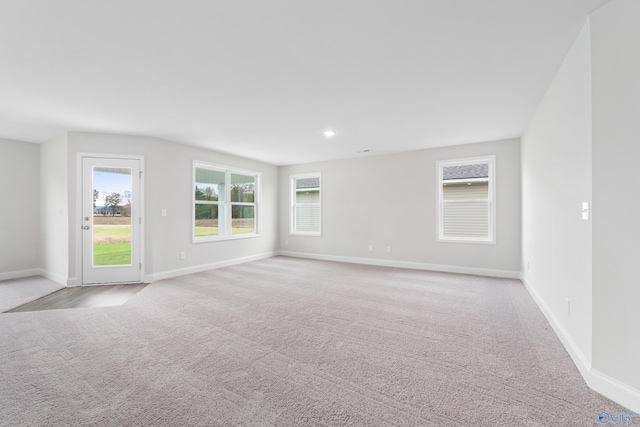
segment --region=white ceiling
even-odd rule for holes
[[[589,14],[608,0],[110,0],[1,0],[0,5],[0,137],[40,143],[53,138],[68,130],[155,136],[282,165],[519,137]],[[330,140],[322,135],[328,127],[338,133]],[[369,154],[356,154],[368,148]]]

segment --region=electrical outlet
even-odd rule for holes
[[[567,311],[567,315],[570,316],[571,314],[571,302],[569,298],[566,298]]]
[[[392,253],[392,248],[391,246],[387,246],[387,253]]]
[[[166,217],[167,215],[167,211],[166,209],[162,209],[161,211],[161,215],[162,217]]]
[[[180,258],[181,260],[185,260],[186,258],[186,252],[182,251],[181,253],[180,251]]]
[[[373,245],[369,245],[368,247],[368,251],[371,252],[375,251],[374,250],[374,246]]]
[[[589,220],[590,209],[589,208],[589,202],[582,202],[582,219],[585,220]]]

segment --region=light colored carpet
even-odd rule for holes
[[[30,302],[64,288],[62,285],[40,276],[33,276],[24,278],[0,281],[0,313],[10,310],[26,303]]]
[[[622,413],[628,411],[589,389],[520,281],[276,257],[270,259],[152,283],[121,307],[41,311],[0,315],[0,424],[15,426],[63,425],[102,426],[271,426],[374,426],[383,425],[464,426],[596,426],[598,412]]]

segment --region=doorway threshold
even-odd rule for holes
[[[106,307],[119,306],[125,303],[138,292],[148,285],[147,283],[136,283],[132,284],[123,284],[92,286],[84,286],[65,288],[31,302],[25,304],[6,312],[7,313],[40,311],[58,309],[87,308]]]

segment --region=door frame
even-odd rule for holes
[[[130,155],[118,154],[98,153],[78,152],[76,155],[76,173],[75,210],[76,216],[73,222],[73,229],[75,232],[75,269],[76,275],[75,280],[68,280],[68,286],[83,286],[83,258],[82,226],[84,225],[82,221],[83,215],[83,158],[102,158],[117,159],[138,160],[140,163],[140,200],[139,198],[141,223],[140,226],[140,281],[145,282],[146,275],[145,250],[145,225],[146,221],[145,206],[145,164],[143,155]],[[84,285],[85,286],[100,286],[103,284]]]

